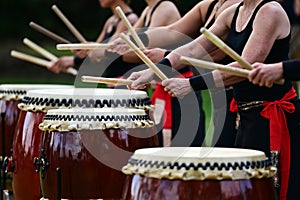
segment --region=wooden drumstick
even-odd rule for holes
[[[219,38],[208,30],[206,28],[202,27],[200,30],[201,33],[205,36],[214,44],[218,47],[224,52],[239,63],[240,65],[246,69],[250,70],[253,69],[252,65],[246,60],[238,54],[226,44]],[[283,79],[281,79],[277,81],[276,84],[280,84],[280,85],[284,84],[285,80]]]
[[[39,58],[23,53],[13,50],[10,53],[11,56],[19,59],[22,60],[36,64],[41,66],[46,67],[50,66],[52,64],[49,61]],[[76,69],[72,68],[68,68],[65,72],[73,75],[76,76],[78,72],[77,71]]]
[[[88,42],[85,39],[73,25],[64,15],[55,4],[54,6],[53,4],[52,9],[65,24],[78,40],[83,43]]]
[[[125,24],[130,32],[131,34],[138,46],[141,50],[145,50],[146,49],[143,43],[137,34],[135,30],[131,24],[122,10],[120,6],[117,6],[115,9],[119,16]]]
[[[201,33],[214,44],[218,47],[224,52],[239,63],[242,67],[246,69],[251,70],[252,68],[251,64],[246,60],[243,58],[232,49],[219,38],[211,32],[205,28],[203,26],[200,30]]]
[[[82,76],[81,79],[82,82],[97,83],[115,84],[118,85],[128,85],[128,86],[132,84],[134,82],[131,80],[122,79],[112,78],[99,77],[89,76]]]
[[[212,62],[201,60],[183,56],[180,57],[180,62],[183,64],[191,65],[196,67],[205,68],[207,69],[218,70],[226,72],[242,77],[247,78],[249,73],[249,70],[238,68],[233,67],[229,67],[225,65],[219,64]]]
[[[23,43],[35,51],[39,53],[46,58],[50,60],[57,60],[58,58],[54,55],[40,46],[33,42],[27,38],[24,38],[23,41]]]
[[[73,43],[71,44],[57,44],[56,48],[58,49],[56,50],[78,50],[82,49],[86,50],[98,48],[102,48],[106,49],[111,47],[112,45],[113,44],[105,43]]]
[[[62,37],[56,34],[41,26],[33,22],[31,22],[30,21],[29,26],[32,28],[43,34],[59,43],[69,43],[71,42]]]
[[[38,53],[39,53],[46,58],[52,61],[54,61],[58,59],[58,57],[57,57],[45,49],[41,47],[33,42],[26,38],[24,38],[23,41],[23,43],[27,45],[29,47],[34,50]],[[65,70],[65,72],[76,76],[78,72],[77,71],[77,70],[73,68],[69,68]]]
[[[41,66],[48,67],[50,64],[50,62],[46,60],[39,58],[23,53],[13,50],[10,53],[11,56],[19,59],[33,63]]]
[[[215,63],[207,61],[196,59],[183,56],[182,57],[181,55],[180,60],[182,64],[192,65],[196,67],[198,67],[215,70],[219,70],[225,72],[230,73],[234,75],[246,78],[248,78],[249,73],[250,71],[246,69],[237,68]],[[280,80],[274,83],[281,85],[285,84],[284,83],[284,80]]]
[[[161,80],[165,80],[168,79],[166,75],[148,58],[127,36],[123,33],[121,33],[120,36],[120,38],[124,40],[129,47],[132,48],[137,55],[148,67],[152,69],[155,73]]]

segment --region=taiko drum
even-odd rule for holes
[[[41,156],[38,163],[43,163],[40,165],[41,185],[44,198],[55,199],[59,197],[66,199],[121,199],[124,184],[126,176],[121,171],[121,170],[135,150],[142,148],[153,147],[157,147],[158,142],[153,122],[149,119],[149,115],[143,109],[121,108],[85,108],[81,109],[61,109],[49,110],[40,126],[43,131],[43,135]],[[58,177],[56,172],[57,168],[61,169],[61,183],[57,183]],[[56,186],[61,185],[61,189]],[[58,189],[62,193],[58,194]]]
[[[145,92],[141,91],[133,91],[122,89],[78,88],[62,89],[55,89],[39,90],[29,91],[18,105],[18,107],[22,110],[14,139],[13,148],[13,160],[14,164],[13,183],[14,196],[18,199],[23,199],[28,200],[41,198],[40,180],[39,173],[36,173],[37,170],[34,166],[34,157],[40,157],[40,153],[42,138],[42,132],[37,126],[42,122],[45,115],[48,110],[60,108],[70,108],[74,107],[83,108],[127,107],[150,109],[151,106],[149,98]],[[27,183],[31,180],[31,184]]]
[[[251,199],[260,200],[272,200],[276,199],[275,190],[272,179],[277,169],[273,168],[263,152],[247,149],[195,147],[190,148],[186,147],[170,147],[168,148],[150,148],[137,150],[130,159],[127,165],[123,167],[123,172],[128,175],[123,195],[123,200],[180,199],[206,199],[239,200]]]

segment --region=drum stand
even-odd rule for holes
[[[56,169],[57,173],[57,200],[61,200],[61,168],[58,168]]]

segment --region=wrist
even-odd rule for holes
[[[205,90],[209,88],[215,88],[214,79],[212,73],[210,72],[211,73],[202,74],[204,75],[195,76],[189,79],[189,82],[194,91],[203,90]]]

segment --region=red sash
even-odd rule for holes
[[[155,101],[157,98],[161,99],[165,101],[165,105],[163,117],[163,123],[164,121],[163,128],[166,129],[172,129],[172,103],[171,99],[172,97],[168,92],[164,91],[164,87],[162,86],[160,82],[158,83],[157,83],[154,91],[151,98],[151,102],[154,106],[155,105]],[[192,71],[189,71],[177,76],[176,77],[176,78],[180,78],[184,77],[186,78],[194,76]]]
[[[296,110],[293,103],[287,101],[297,96],[296,92],[293,87],[289,92],[285,94],[283,98],[277,101],[272,102],[264,101],[263,104],[265,107],[260,114],[264,117],[270,120],[270,150],[276,151],[280,151],[280,168],[281,178],[280,183],[281,181],[280,188],[280,200],[285,200],[288,188],[289,175],[290,167],[290,141],[289,132],[286,120],[285,114],[284,112],[292,113]],[[230,106],[230,112],[236,112],[238,109],[237,105],[234,99],[233,99]]]

